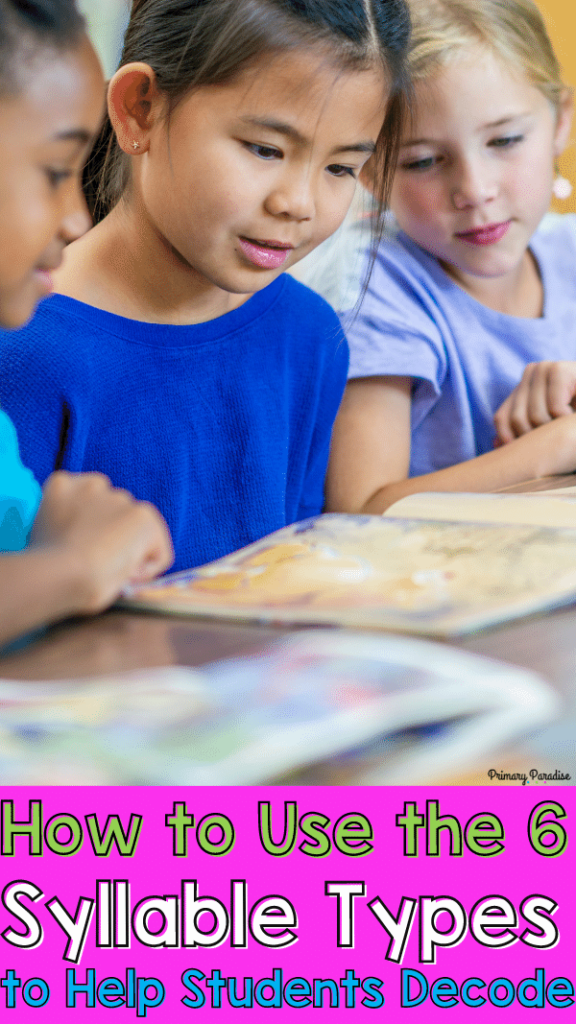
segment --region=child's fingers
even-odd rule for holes
[[[528,364],[519,385],[511,393],[496,414],[495,422],[500,440],[505,443],[549,422],[553,417],[548,405],[550,372],[554,364],[548,363]]]
[[[91,601],[98,607],[104,600],[110,600],[134,574],[149,579],[168,568],[173,560],[173,549],[168,529],[162,516],[150,503],[137,501],[125,490],[113,487],[107,477],[100,474],[70,474],[61,472],[53,475],[47,483],[33,538],[35,542],[57,545],[67,552],[76,551],[80,553],[81,570],[87,583]]]
[[[572,403],[576,403],[576,362],[566,361],[544,361],[530,364],[526,367],[520,383],[508,397],[497,412],[494,419],[498,441],[502,443],[507,443],[556,418],[573,413]]]
[[[146,532],[142,534],[143,540],[143,545],[141,561],[136,572],[132,578],[136,580],[145,581],[153,578],[169,568],[173,561],[174,555],[173,548],[168,528],[164,520],[155,507],[148,503],[140,502],[137,507],[137,512],[143,523]]]
[[[533,429],[551,421],[553,417],[548,404],[549,396],[549,389],[550,369],[553,364],[541,363],[532,366],[526,389],[521,388],[523,397],[525,396],[526,404],[525,419],[529,425],[528,429]],[[523,433],[528,432],[524,429]]]
[[[535,403],[534,398],[530,392],[529,381],[524,379],[521,383],[508,397],[496,413],[494,419],[498,440],[505,444],[530,431],[535,425],[532,421],[532,417],[537,415],[535,406],[542,403]]]
[[[509,397],[508,414],[510,428],[514,437],[519,437],[527,433],[534,427],[530,417],[531,391],[533,384],[533,379],[537,369],[536,364],[529,364],[525,369],[519,385],[513,391]],[[532,400],[533,405],[538,404]]]
[[[85,496],[97,496],[103,492],[110,490],[111,486],[109,478],[103,474],[96,472],[75,474],[64,470],[54,471],[47,480],[43,488],[44,494],[55,494],[58,500],[63,500],[81,494]]]
[[[95,613],[101,611],[114,601],[129,583],[146,582],[166,570],[173,562],[173,551],[169,531],[162,517],[151,504],[136,501],[122,492],[110,492],[116,502],[116,508],[109,507],[108,514],[91,531],[84,541],[86,595],[82,610],[88,613]]]
[[[512,396],[509,396],[497,411],[494,417],[494,421],[497,437],[496,447],[502,444],[507,444],[515,438],[510,421],[510,410],[512,403]]]
[[[552,418],[570,414],[574,411],[572,404],[575,399],[576,391],[576,362],[564,361],[550,364],[547,380],[547,406]]]
[[[507,443],[517,437],[529,432],[533,427],[530,416],[531,392],[533,376],[536,368],[534,363],[527,367],[519,384],[510,394],[495,415],[495,423],[499,438],[503,443]],[[531,414],[536,415],[536,408],[539,403],[532,398],[533,409]]]

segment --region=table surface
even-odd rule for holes
[[[286,634],[286,630],[266,626],[181,619],[117,610],[112,610],[92,619],[71,621],[58,625],[17,651],[0,658],[0,676],[4,679],[33,680],[66,679],[115,674],[122,671],[178,665],[197,666],[219,659],[255,652],[267,642]],[[559,771],[576,778],[576,605],[505,625],[450,642],[450,646],[498,659],[540,673],[565,698],[561,720],[511,749],[501,751],[496,761],[492,755],[485,766],[475,766],[473,772],[444,779],[448,783],[467,783],[488,784],[488,767],[521,772],[535,767],[544,772]],[[313,766],[292,777],[291,781],[308,784],[355,783],[354,766],[335,772],[328,763]],[[513,490],[526,491],[574,485],[574,477],[523,485]]]

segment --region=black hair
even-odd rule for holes
[[[18,92],[22,83],[22,66],[29,62],[31,57],[43,49],[59,51],[74,47],[79,41],[85,30],[85,23],[73,0],[0,0],[0,94]]]
[[[342,70],[361,70],[379,65],[384,71],[390,93],[374,160],[375,189],[384,203],[388,196],[395,167],[408,87],[406,65],[410,25],[407,0],[134,0],[120,66],[133,62],[144,62],[154,70],[159,90],[167,96],[170,111],[196,88],[229,82],[263,55],[284,52],[304,46],[322,46]],[[90,211],[97,223],[116,205],[130,184],[130,161],[120,149],[107,117],[84,170],[84,190]]]

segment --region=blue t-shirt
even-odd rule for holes
[[[41,482],[56,468],[107,473],[113,484],[157,505],[169,524],[176,552],[175,570],[208,562],[285,525],[320,512],[331,431],[346,380],[349,353],[337,316],[322,299],[284,274],[237,309],[210,322],[186,326],[161,325],[129,320],[57,294],[42,303],[29,326],[4,338],[0,358],[0,400],[17,425],[23,459]]]
[[[0,409],[0,552],[21,551],[26,545],[41,498],[41,490],[32,473],[22,465],[19,455],[16,432],[11,421],[4,412]]]
[[[411,476],[421,475],[465,461],[492,449],[495,437],[493,415],[519,382],[528,362],[576,359],[576,215],[547,215],[529,245],[538,265],[544,287],[544,310],[542,318],[528,319],[505,315],[483,305],[458,286],[445,272],[437,259],[424,251],[402,232],[389,233],[380,245],[369,287],[357,316],[345,319],[350,349],[350,378],[386,375],[413,377]]]

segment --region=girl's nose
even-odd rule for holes
[[[479,163],[466,162],[458,168],[452,190],[452,200],[454,207],[458,210],[479,206],[491,201],[496,197],[498,189],[493,176],[488,168]]]
[[[313,219],[315,212],[315,200],[310,175],[302,175],[286,177],[276,188],[269,193],[265,203],[267,211],[274,216],[299,221],[307,221]]]
[[[60,233],[62,238],[67,244],[82,236],[92,225],[92,221],[84,199],[83,194],[78,184],[74,183],[68,199],[61,224]]]

